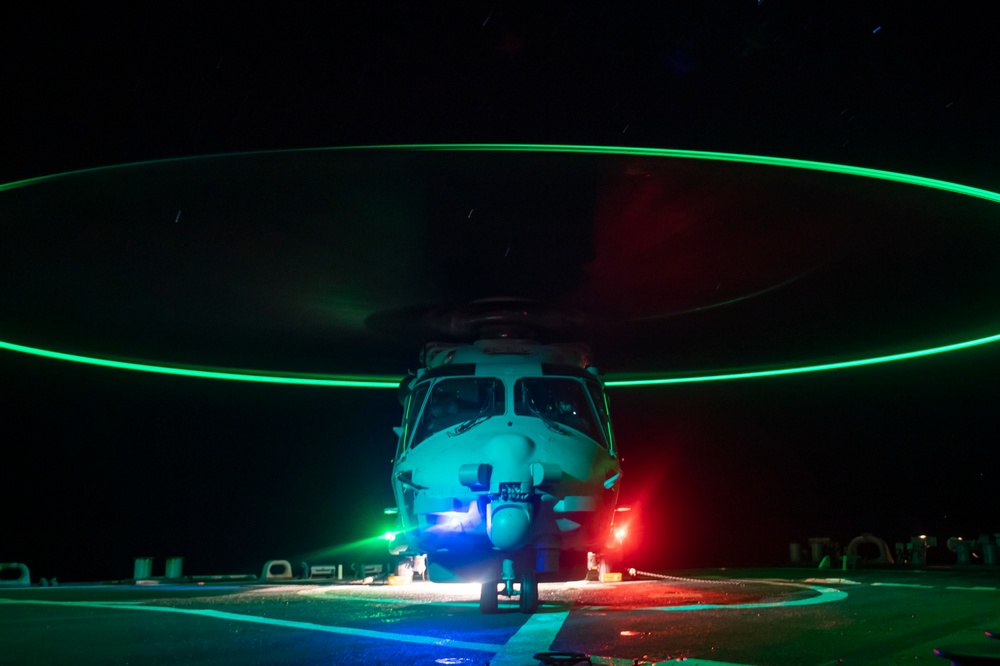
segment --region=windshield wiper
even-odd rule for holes
[[[562,435],[570,435],[569,431],[560,424],[553,420],[549,417],[537,411],[537,410],[529,406],[529,410],[542,420],[546,427]]]
[[[493,414],[485,415],[482,411],[480,414],[473,418],[460,424],[453,430],[447,433],[449,437],[462,434],[477,425],[484,422],[493,416]]]

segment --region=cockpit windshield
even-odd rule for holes
[[[540,417],[550,428],[557,430],[567,427],[586,435],[603,445],[607,445],[603,430],[599,424],[592,404],[583,380],[574,378],[552,377],[539,377],[518,379],[514,389],[515,401],[514,408],[515,415]]]
[[[434,434],[446,430],[451,430],[458,435],[493,416],[504,414],[506,410],[504,384],[500,379],[485,377],[456,377],[441,379],[434,384],[417,426],[411,446],[415,445]]]

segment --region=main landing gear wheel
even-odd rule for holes
[[[498,608],[498,600],[497,581],[489,581],[481,584],[480,611],[483,614],[493,614],[497,612]]]
[[[529,614],[533,613],[537,610],[539,602],[537,575],[535,571],[530,570],[525,572],[521,582],[521,588],[519,602],[520,612]]]

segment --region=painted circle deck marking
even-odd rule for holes
[[[366,638],[448,647],[495,653],[501,650],[503,646],[497,644],[470,642],[416,635],[369,630],[359,628],[324,625],[308,622],[293,621],[250,615],[211,610],[128,604],[119,604],[115,602],[83,602],[0,599],[0,604],[20,604],[100,608],[112,610],[147,611],[173,613],[281,627],[355,636]]]
[[[785,581],[761,580],[747,580],[741,582],[792,587],[815,591],[818,595],[802,599],[796,599],[785,601],[737,603],[731,604],[695,604],[672,606],[647,607],[635,610],[644,610],[666,612],[683,612],[713,610],[738,610],[771,608],[794,607],[816,605],[835,602],[846,599],[849,594],[845,591],[821,586],[804,584]],[[593,609],[606,609],[608,606],[594,606]]]
[[[550,649],[570,614],[570,610],[563,605],[548,605],[549,611],[534,614],[503,644],[485,643],[319,624],[311,622],[294,621],[206,609],[189,609],[149,605],[133,601],[61,601],[0,599],[0,604],[25,604],[51,606],[99,608],[110,610],[162,612],[286,628],[354,636],[364,638],[469,650],[495,655],[489,661],[496,666],[529,663],[532,654],[540,650]],[[778,602],[735,604],[714,604],[645,608],[636,610],[681,611],[724,609],[772,608],[821,604],[840,600],[847,597],[847,593],[829,588],[786,581],[754,580],[745,582],[798,588],[818,592],[815,597]],[[412,605],[426,603],[439,604],[443,602],[401,598],[397,599],[337,594],[330,596],[337,601],[364,601],[375,603]],[[746,664],[686,657],[685,662],[694,666],[750,666]],[[632,659],[593,655],[594,663],[618,666],[632,663]],[[300,594],[317,594],[314,590],[302,590]]]

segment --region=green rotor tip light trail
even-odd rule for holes
[[[945,181],[882,170],[787,158],[688,150],[601,146],[516,144],[406,144],[303,149],[297,152],[375,150],[402,150],[418,152],[511,152],[641,156],[741,163],[829,172],[896,182],[939,190],[1000,203],[1000,193]],[[397,388],[401,377],[367,376],[315,375],[235,369],[196,368],[124,361],[64,353],[0,341],[0,349],[60,360],[126,370],[211,379],[314,386],[369,388]],[[1000,342],[1000,334],[921,350],[876,357],[820,364],[756,370],[636,378],[607,376],[608,387],[646,386],[744,379],[799,374],[880,364],[930,356]],[[58,174],[0,185],[1,192],[68,175]],[[86,170],[94,171],[135,166],[127,164]],[[168,161],[201,159],[214,156],[202,156]]]
[[[207,369],[134,362],[84,356],[42,349],[0,341],[0,349],[60,360],[119,369],[199,378],[312,386],[370,388],[397,388],[402,377],[347,376],[335,375],[312,375],[292,373],[267,373],[253,370],[235,369]]]

